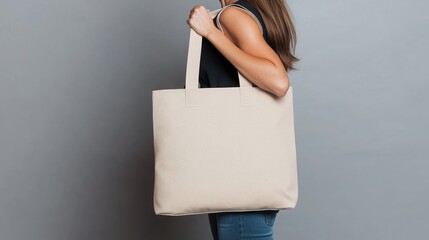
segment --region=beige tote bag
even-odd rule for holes
[[[295,141],[292,86],[284,97],[278,97],[257,87],[252,87],[251,83],[238,72],[240,87],[198,88],[202,37],[191,29],[188,54],[185,89],[166,89],[152,91],[154,148],[155,154],[154,205],[155,214],[173,216],[221,212],[268,210],[281,210],[295,207],[298,199],[298,185]],[[219,9],[211,12],[213,18]]]

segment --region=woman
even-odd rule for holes
[[[210,16],[208,9],[201,5],[196,5],[191,9],[187,24],[203,37],[199,82],[201,88],[208,87],[239,87],[237,70],[255,86],[279,97],[285,96],[289,87],[288,70],[296,70],[294,63],[300,60],[293,55],[296,42],[296,36],[294,26],[291,20],[287,5],[283,0],[220,0],[222,9],[213,20]],[[273,231],[274,223],[278,210],[234,212],[208,213],[212,235],[215,240],[229,240],[250,239],[269,240],[273,239]]]

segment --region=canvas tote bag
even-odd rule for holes
[[[252,87],[251,83],[238,72],[240,87],[198,88],[202,37],[191,29],[188,53],[185,89],[165,89],[152,91],[155,171],[153,203],[156,215],[176,216],[220,212],[288,209],[296,206],[298,195],[298,185],[295,141],[292,87],[289,87],[287,94],[283,97],[278,97],[257,87]],[[220,9],[209,12],[214,18]]]

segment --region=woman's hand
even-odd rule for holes
[[[195,5],[191,10],[189,16],[189,17],[186,21],[189,26],[196,32],[200,35],[204,37],[208,36],[210,32],[215,31],[216,27],[213,22],[213,20],[209,13],[210,11],[203,6],[201,5]]]

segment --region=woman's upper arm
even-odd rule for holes
[[[219,21],[222,27],[224,33],[235,45],[248,54],[257,57],[265,59],[269,61],[274,65],[280,68],[284,68],[284,67],[280,59],[273,49],[268,45],[263,36],[260,28],[256,20],[243,10],[239,8],[235,7],[227,7],[219,16]]]

